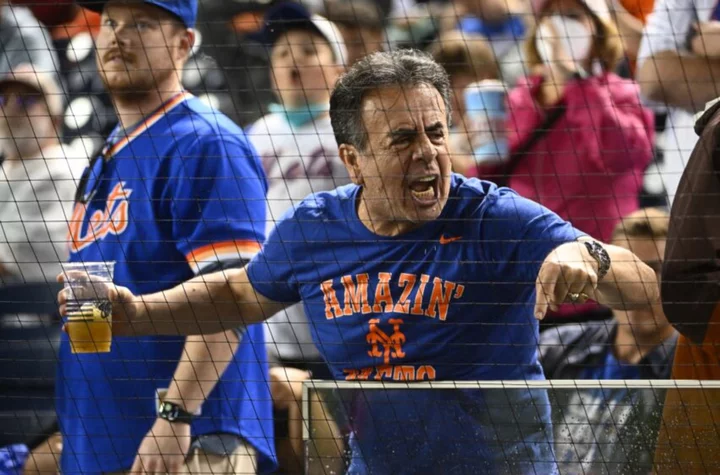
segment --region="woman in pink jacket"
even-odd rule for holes
[[[508,135],[511,157],[506,169],[509,186],[525,197],[538,201],[583,231],[607,243],[615,226],[622,218],[637,209],[644,172],[651,159],[654,130],[652,113],[641,105],[638,85],[632,81],[623,79],[611,72],[622,56],[622,45],[616,28],[610,19],[605,0],[533,0],[538,22],[529,37],[527,45],[528,66],[533,73],[509,93],[508,100]]]

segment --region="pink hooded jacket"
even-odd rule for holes
[[[605,242],[609,241],[613,231],[620,219],[638,208],[644,172],[652,157],[654,134],[654,115],[641,105],[638,85],[633,81],[623,79],[611,72],[586,79],[567,83],[562,100],[566,108],[564,114],[540,140],[518,160],[509,178],[509,186],[523,196],[539,202],[586,233]],[[536,100],[542,80],[539,75],[521,81],[508,95],[508,136],[511,152],[521,146],[536,128],[542,126],[546,113]]]

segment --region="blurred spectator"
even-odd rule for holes
[[[477,81],[488,79],[499,79],[499,72],[494,54],[484,37],[470,33],[464,33],[458,30],[454,30],[442,34],[429,48],[429,52],[435,61],[442,65],[448,73],[451,81],[453,97],[452,136],[453,150],[454,154],[452,158],[454,171],[467,176],[473,176],[477,174],[475,163],[472,153],[473,147],[467,133],[466,114],[464,96],[464,92],[468,85]]]
[[[611,468],[618,473],[648,473],[652,471],[652,458],[654,443],[657,434],[661,404],[654,391],[630,391],[626,388],[614,389],[605,388],[593,391],[558,391],[558,397],[568,396],[568,400],[558,405],[559,413],[555,413],[556,457],[567,473],[604,473]],[[615,310],[613,321],[592,322],[554,327],[540,334],[540,358],[547,379],[632,380],[669,379],[678,335],[665,317],[661,305],[656,304],[648,309],[624,312]],[[613,235],[612,244],[625,247],[660,274],[669,226],[669,213],[660,209],[641,209],[627,217],[618,225]],[[609,403],[614,409],[607,410]]]
[[[261,41],[271,46],[271,71],[278,102],[271,107],[272,112],[259,120],[248,129],[247,134],[263,161],[268,181],[268,233],[284,213],[311,193],[330,190],[349,182],[347,171],[339,156],[329,116],[330,90],[344,68],[347,53],[338,28],[326,19],[309,13],[302,5],[294,3],[282,3],[269,10],[266,16],[266,26],[261,35]],[[313,341],[309,324],[301,304],[296,304],[266,322],[266,338],[269,357],[279,366],[311,371],[315,379],[330,379],[331,375]],[[302,458],[301,419],[276,416],[276,440],[281,466],[286,470],[300,468]],[[277,382],[271,387],[279,390],[299,381]],[[279,399],[281,395],[273,391],[276,410],[284,408]],[[302,375],[299,370],[274,374]]]
[[[324,16],[338,27],[342,34],[343,39],[348,52],[347,65],[352,65],[359,59],[368,54],[385,49],[385,22],[379,10],[370,0],[355,0],[351,2],[336,0],[330,0],[325,3]]]
[[[60,270],[60,263],[67,258],[67,221],[71,214],[76,184],[74,178],[79,176],[86,163],[83,159],[72,160],[68,158],[68,150],[59,143],[58,132],[63,104],[62,93],[52,73],[38,73],[29,65],[22,65],[13,72],[0,80],[0,148],[4,158],[0,173],[0,214],[3,224],[0,234],[0,282],[11,282],[54,281]]]
[[[523,42],[526,35],[526,25],[520,12],[520,6],[521,0],[454,0],[458,13],[463,15],[459,21],[459,29],[465,32],[479,34],[483,36],[488,40],[497,60],[502,80],[510,85],[515,85],[518,80],[526,75],[523,47]]]
[[[590,235],[606,242],[610,239],[614,228],[622,217],[638,209],[638,201],[644,171],[652,157],[653,121],[652,113],[640,105],[638,87],[634,82],[620,78],[612,72],[622,54],[622,46],[602,0],[537,0],[535,6],[540,15],[539,25],[532,32],[527,44],[529,65],[535,73],[512,90],[508,98],[509,120],[510,161],[506,166],[510,186],[524,196],[539,202]]]
[[[21,6],[12,6],[5,0],[0,0],[0,77],[5,75],[20,65],[29,63],[34,64],[38,71],[54,73],[57,69],[57,57],[49,35],[33,15],[29,9]]]
[[[479,173],[490,178],[498,172],[521,195],[541,203],[591,236],[607,243],[620,219],[638,209],[644,173],[653,153],[653,114],[640,104],[638,87],[633,81],[622,79],[612,72],[622,56],[622,46],[603,0],[535,0],[534,7],[539,16],[538,25],[533,28],[527,43],[528,66],[534,73],[511,91],[508,97],[508,132],[510,156],[500,169],[484,167]],[[607,311],[592,302],[562,305],[551,317],[587,319],[607,316]]]
[[[720,95],[720,90],[717,86],[717,79],[720,75],[720,51],[718,37],[720,33],[720,11],[715,0],[657,0],[645,28],[638,58],[636,77],[644,96],[669,110],[666,129],[664,165],[660,171],[671,202],[674,197],[685,163],[697,141],[697,137],[694,131],[693,113],[703,110],[705,104]]]

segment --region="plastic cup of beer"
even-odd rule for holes
[[[108,293],[112,287],[115,262],[74,262],[62,264],[65,289],[67,296],[66,331],[68,335],[72,353],[106,353],[111,351],[112,335],[112,307]]]

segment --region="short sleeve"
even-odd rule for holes
[[[500,279],[508,281],[534,282],[537,277],[540,267],[551,251],[563,244],[574,241],[585,235],[553,212],[541,205],[518,195],[511,190],[500,188],[497,193],[485,199],[491,201],[483,207],[480,216],[480,234],[479,238],[487,259],[498,266]]]
[[[703,16],[701,12],[697,11],[693,0],[657,0],[652,13],[648,18],[647,23],[643,31],[643,36],[638,56],[638,66],[641,66],[644,61],[663,51],[675,51],[679,53],[686,51],[687,36],[691,25],[698,18],[708,18],[709,16]]]
[[[265,200],[267,185],[264,173],[254,149],[241,137],[213,136],[200,138],[186,150],[179,150],[181,156],[173,158],[173,169],[170,181],[173,220],[172,229],[177,248],[185,256],[194,273],[200,273],[223,262],[249,259],[258,252],[263,241],[266,217]]]
[[[299,248],[304,242],[300,228],[293,209],[289,209],[279,220],[277,224],[270,233],[260,252],[255,255],[247,266],[247,275],[254,289],[265,297],[277,302],[294,303],[301,301],[300,291],[297,276],[298,270],[293,267],[302,260],[292,258],[301,254],[303,250]]]

